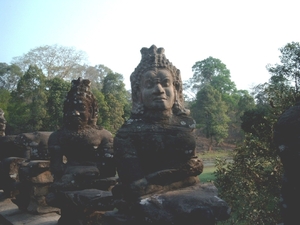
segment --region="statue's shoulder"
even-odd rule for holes
[[[188,128],[192,129],[192,130],[196,128],[196,124],[195,120],[191,117],[187,115],[182,115],[178,116],[173,116],[172,119],[172,124],[176,125],[177,126]]]
[[[106,138],[109,139],[113,138],[113,137],[112,133],[101,126],[96,126],[96,128],[95,128],[102,138]]]

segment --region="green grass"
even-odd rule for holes
[[[206,182],[210,182],[215,180],[215,175],[212,173],[215,171],[215,167],[214,166],[210,166],[208,167],[204,167],[203,172],[199,175],[200,181],[200,182],[204,183]]]
[[[204,168],[202,173],[201,173],[199,177],[201,182],[203,183],[208,182],[213,182],[215,179],[214,171],[216,170],[215,166],[214,166],[216,158],[221,158],[219,159],[226,158],[230,158],[232,155],[232,151],[226,150],[228,151],[222,150],[214,150],[216,151],[208,152],[204,152],[198,153],[198,157],[203,160],[204,164]]]
[[[207,151],[199,153],[197,155],[200,159],[205,160],[215,160],[217,158],[226,158],[231,157],[232,153],[232,151],[230,150],[214,150],[216,151],[209,152]]]

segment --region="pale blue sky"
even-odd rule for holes
[[[13,57],[22,55],[36,47],[56,44],[73,47],[86,52],[91,65],[102,64],[123,75],[127,88],[129,88],[129,77],[140,60],[140,49],[154,44],[158,47],[164,47],[167,58],[181,71],[183,81],[192,77],[192,67],[196,61],[200,61],[210,56],[220,59],[231,72],[231,78],[236,84],[238,89],[249,89],[254,85],[268,81],[270,76],[265,68],[268,63],[274,64],[279,62],[279,48],[292,41],[300,42],[299,15],[299,2],[290,0],[279,1],[259,0],[246,1],[242,0],[141,0],[0,0],[0,62],[10,63]]]

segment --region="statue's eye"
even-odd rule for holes
[[[145,82],[145,86],[146,88],[150,88],[153,87],[154,83],[152,80],[146,80]]]
[[[171,85],[171,81],[168,79],[164,79],[161,83],[162,86],[165,87],[169,87]]]

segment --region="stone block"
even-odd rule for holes
[[[32,183],[38,184],[37,183],[41,184],[52,183],[53,181],[54,180],[52,175],[50,171],[44,171],[46,172],[41,173],[34,177],[31,177],[30,180]]]

